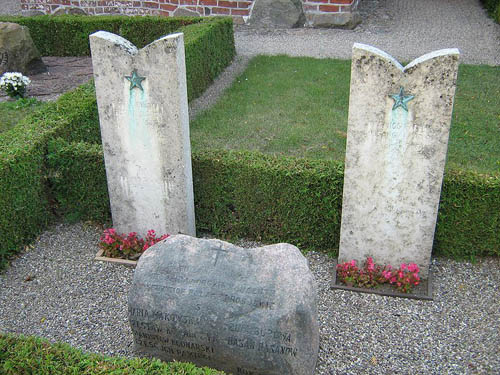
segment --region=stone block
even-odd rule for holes
[[[27,27],[15,23],[5,22],[0,22],[0,75],[6,72],[19,72],[25,75],[29,75],[41,73],[47,70],[35,45],[34,44]]]
[[[234,374],[275,375],[313,375],[316,364],[319,345],[319,332],[317,314],[317,287],[307,261],[296,247],[288,244],[280,244],[251,249],[244,249],[222,241],[198,239],[182,235],[175,235],[149,248],[139,259],[129,295],[129,319],[137,349],[142,352],[167,361],[189,361],[201,366],[208,366]]]

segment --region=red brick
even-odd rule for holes
[[[154,9],[158,9],[159,8],[159,4],[156,2],[147,1],[143,3],[143,6],[146,8]]]
[[[74,6],[79,7],[80,5],[79,1],[71,1],[71,5]]]
[[[199,3],[200,5],[211,6],[216,6],[217,4],[217,0],[200,0]]]
[[[226,8],[223,8],[216,7],[212,8],[212,13],[215,14],[221,14],[228,15],[230,13],[230,9]]]
[[[248,16],[249,14],[249,10],[247,9],[231,9],[231,15]]]
[[[238,2],[238,8],[249,8],[252,3],[250,2],[240,2],[242,1]]]
[[[325,12],[339,12],[339,6],[333,5],[320,5],[319,8],[320,11]]]
[[[352,4],[354,0],[330,0],[331,5],[332,4],[345,5],[350,5]]]
[[[307,0],[307,3],[327,3],[330,1],[328,0]]]
[[[232,8],[236,8],[238,7],[238,3],[235,1],[229,1],[219,0],[218,2],[218,6],[223,7]]]
[[[182,5],[195,5],[197,4],[197,0],[179,0],[179,3]]]
[[[169,17],[170,15],[171,14],[167,11],[160,10],[160,16],[165,17]]]
[[[71,5],[71,4],[70,0],[52,0],[52,3],[54,4],[67,5],[65,6]]]
[[[176,5],[166,4],[160,4],[160,9],[164,11],[174,11],[178,8],[177,7]]]

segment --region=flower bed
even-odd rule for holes
[[[96,256],[96,260],[106,261],[135,267],[139,258],[148,248],[161,241],[169,237],[168,233],[156,238],[155,230],[149,230],[144,240],[138,236],[136,232],[131,232],[128,234],[118,234],[115,229],[110,228],[105,230],[102,237],[101,235],[99,246],[100,249]]]
[[[383,267],[374,263],[373,259],[368,257],[364,264],[360,269],[357,265],[355,260],[336,265],[331,286],[332,289],[338,289],[397,297],[416,299],[432,300],[432,295],[431,272],[426,280],[421,279],[419,275],[419,267],[413,263],[407,264],[403,263],[398,269],[394,268],[389,265]]]

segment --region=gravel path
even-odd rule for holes
[[[333,261],[324,254],[310,252],[307,256],[319,287],[320,352],[316,375],[353,374],[500,374],[500,295],[497,290],[500,283],[500,258],[486,258],[475,264],[437,258],[433,260],[434,284],[434,302],[419,301],[356,293],[329,289]],[[98,228],[80,223],[71,225],[59,224],[46,231],[31,249],[17,259],[0,278],[0,331],[40,336],[56,341],[62,341],[87,351],[114,355],[133,356],[132,335],[127,320],[127,292],[133,278],[133,270],[123,266],[94,261],[100,232]]]
[[[383,50],[401,61],[410,61],[426,53],[443,48],[458,48],[461,53],[461,62],[475,64],[500,65],[500,25],[489,18],[478,0],[362,0],[360,6],[363,22],[355,30],[321,29],[258,30],[240,26],[236,28],[235,39],[238,54],[245,55],[270,54],[285,54],[293,56],[308,56],[322,58],[331,57],[348,59],[351,57],[352,45],[356,42],[372,45]]]

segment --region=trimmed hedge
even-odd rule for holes
[[[56,207],[56,212],[71,221],[80,220],[94,220],[102,223],[110,220],[110,208],[102,146],[98,144],[91,144],[83,142],[68,143],[62,138],[49,141],[47,159],[47,167],[50,172],[49,183]]]
[[[481,0],[481,1],[488,12],[499,24],[500,22],[500,0]]]
[[[90,56],[89,35],[100,30],[108,31],[120,35],[140,48],[165,35],[175,32],[183,32],[185,39],[186,69],[188,92],[188,100],[192,100],[200,95],[220,72],[231,62],[235,55],[234,37],[231,17],[212,17],[208,18],[180,17],[167,18],[163,17],[143,16],[128,17],[118,16],[100,16],[96,17],[72,15],[48,16],[18,17],[8,16],[0,17],[0,21],[14,22],[28,27],[33,40],[42,56]]]
[[[48,104],[41,110],[23,119],[18,125],[6,132],[0,134],[0,213],[0,240],[0,270],[5,263],[8,257],[14,253],[24,244],[30,241],[43,230],[53,217],[49,202],[51,194],[47,179],[46,159],[48,142],[52,139],[59,137],[72,141],[83,139],[94,144],[100,143],[99,124],[97,116],[95,94],[92,85],[87,84],[70,93],[65,95],[59,100]]]
[[[172,375],[221,375],[225,373],[205,367],[200,368],[191,363],[175,362],[166,363],[159,360],[140,358],[129,359],[117,357],[107,357],[99,354],[85,353],[66,344],[60,343],[51,344],[48,340],[33,337],[29,337],[0,334],[0,373],[7,375],[47,374],[55,375],[70,374],[90,374],[94,375],[125,374]]]
[[[298,159],[264,155],[256,152],[241,152],[221,150],[193,153],[193,174],[197,231],[208,231],[222,238],[249,238],[266,242],[290,242],[303,250],[314,249],[337,254],[339,241],[342,201],[343,173],[343,163],[333,161]],[[500,255],[500,176],[486,176],[470,172],[448,171],[445,175],[434,245],[434,254],[468,259],[488,255]],[[52,168],[63,171],[63,167],[71,163],[72,168],[64,170],[66,177],[61,180],[60,192],[69,212],[83,202],[80,195],[72,193],[85,190],[87,197],[107,195],[105,182],[101,182],[100,191],[89,191],[88,186],[99,186],[92,173],[84,174],[85,178],[76,180],[70,177],[86,167],[83,157],[91,149],[95,151],[93,159],[99,175],[104,175],[104,167],[101,149],[90,148],[86,151],[76,145],[61,144],[61,150],[54,154]],[[109,208],[102,206],[94,211],[81,212],[82,218],[94,219],[109,218]],[[74,159],[69,163],[64,159],[70,156]]]

